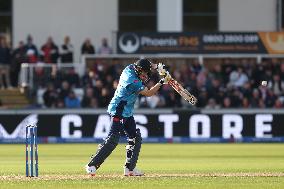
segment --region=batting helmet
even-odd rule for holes
[[[138,76],[142,73],[142,71],[146,72],[148,76],[147,80],[145,81],[144,82],[144,83],[148,81],[150,78],[151,74],[151,70],[152,66],[150,61],[147,59],[141,59],[136,62],[134,64],[135,71]]]

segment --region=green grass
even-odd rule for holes
[[[39,178],[25,178],[25,148],[23,144],[21,145],[0,145],[0,188],[6,189],[13,188],[28,188],[32,189],[45,188],[73,189],[74,188],[97,188],[101,189],[112,188],[119,188],[123,189],[130,188],[145,189],[158,188],[162,189],[167,188],[248,188],[262,189],[260,188],[284,188],[284,144],[143,144],[138,164],[138,167],[146,173],[146,177],[122,177],[125,152],[124,145],[119,145],[112,155],[109,157],[99,170],[96,177],[90,177],[85,174],[84,165],[88,162],[90,155],[96,151],[97,144],[40,144],[39,147]]]

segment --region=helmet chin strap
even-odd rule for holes
[[[149,76],[145,81],[142,81],[144,85],[150,80]]]
[[[147,79],[144,81],[142,82],[145,84],[149,81],[151,77],[151,73],[147,73]]]

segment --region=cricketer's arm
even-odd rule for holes
[[[146,86],[145,89],[140,92],[139,94],[149,97],[154,95],[160,88],[163,84],[168,84],[168,83],[172,78],[170,74],[168,73],[170,72],[166,72],[164,76],[163,74],[163,78],[155,85],[149,89]]]
[[[148,89],[146,86],[144,90],[140,91],[140,92],[139,94],[149,97],[154,95],[160,88],[163,84],[162,85],[159,81],[158,83],[149,89]]]

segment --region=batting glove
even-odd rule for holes
[[[160,76],[165,76],[166,75],[166,71],[165,66],[163,63],[158,63],[157,68],[157,70]]]
[[[166,71],[164,76],[163,77],[159,82],[161,84],[168,84],[168,83],[172,78],[168,71]]]

